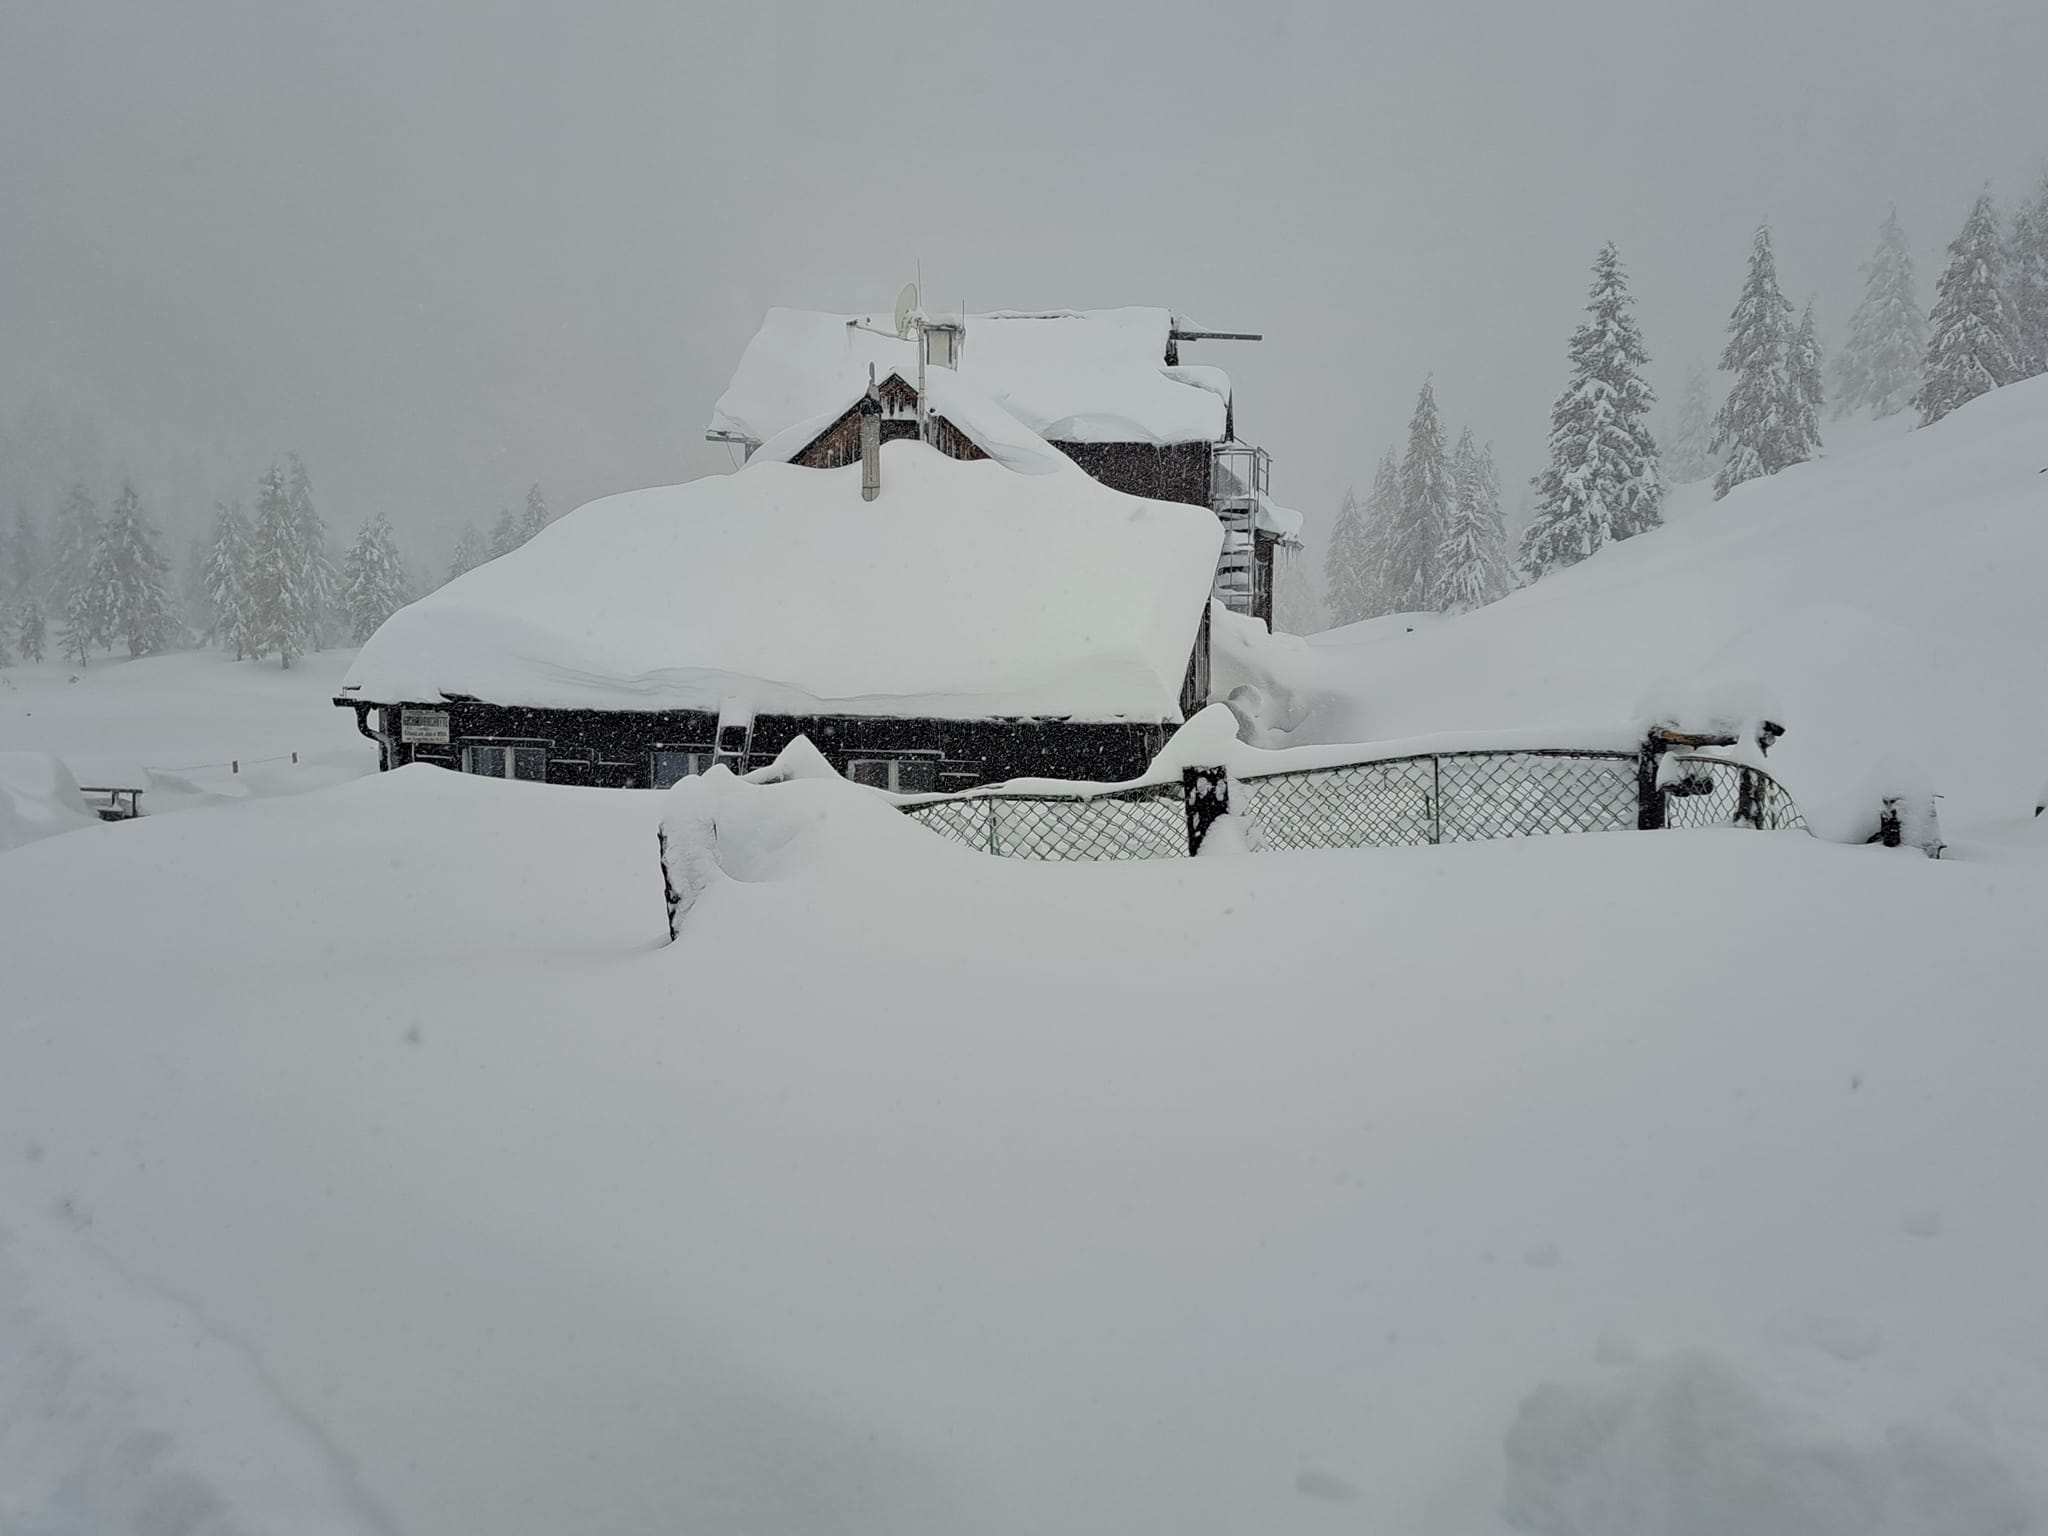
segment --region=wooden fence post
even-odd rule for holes
[[[1189,857],[1198,855],[1212,825],[1229,811],[1229,782],[1226,768],[1219,767],[1183,768],[1183,793]]]

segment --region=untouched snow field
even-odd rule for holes
[[[421,768],[235,810],[49,840],[0,858],[9,1003],[0,1048],[0,1528],[52,1532],[1325,1532],[1995,1536],[2048,1519],[2048,1122],[2034,942],[2048,916],[2048,842],[2032,823],[1994,866],[1745,832],[1600,835],[1426,849],[1053,868],[996,861],[947,845],[849,785],[685,782],[678,804],[714,815],[723,867],[667,947],[653,836],[663,797],[469,779]],[[80,911],[114,963],[80,966]]]
[[[83,784],[144,770],[150,780],[142,805],[148,813],[321,788],[375,769],[375,748],[355,731],[350,715],[330,703],[355,653],[353,649],[316,652],[285,672],[272,660],[237,662],[217,651],[190,652],[138,659],[98,655],[84,668],[56,661],[0,668],[0,755],[53,754]],[[27,785],[25,756],[15,756],[23,771],[12,783]],[[0,790],[10,779],[0,771]]]
[[[1652,712],[1716,707],[1774,711],[1790,732],[1770,757],[1773,771],[1809,810],[1855,794],[1880,758],[1902,753],[1932,779],[1948,831],[2029,813],[2048,770],[2048,643],[2039,584],[2048,565],[2048,377],[1990,393],[1931,428],[1906,434],[1889,423],[1831,423],[1838,447],[1825,459],[1740,488],[1716,504],[1703,486],[1679,488],[1666,529],[1622,543],[1476,613],[1449,620],[1423,614],[1377,619],[1298,642],[1281,637],[1268,661],[1265,744],[1403,738],[1464,730],[1623,723]]]

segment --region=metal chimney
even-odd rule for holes
[[[875,380],[874,364],[870,364],[869,388],[859,403],[860,420],[859,435],[862,469],[862,494],[864,502],[878,499],[881,490],[879,453],[881,438],[881,422],[884,409]]]

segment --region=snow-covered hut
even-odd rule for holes
[[[948,789],[1022,775],[1115,780],[1139,773],[1184,716],[1207,700],[1206,619],[1221,530],[1206,510],[1120,492],[1087,475],[999,406],[950,379],[931,390],[965,453],[900,439],[879,446],[880,495],[864,499],[862,464],[807,468],[772,440],[739,472],[599,499],[395,615],[364,646],[336,698],[379,744],[384,767],[422,761],[498,776],[611,786],[660,786],[723,759],[740,768],[766,761],[803,733],[849,778],[898,790]],[[847,404],[867,395],[865,369]]]
[[[1221,368],[1181,363],[1183,344],[1216,340],[1259,341],[1255,334],[1209,330],[1159,307],[970,314],[926,334],[941,345],[924,371],[935,447],[956,457],[974,457],[971,437],[952,411],[982,400],[1106,485],[1141,497],[1207,506],[1226,530],[1213,582],[1215,597],[1233,610],[1271,622],[1275,552],[1298,543],[1302,519],[1270,497],[1270,458],[1264,449],[1238,440],[1231,380]],[[884,385],[884,438],[916,435],[919,336],[901,337],[873,318],[780,308],[770,309],[713,412],[706,436],[753,454],[772,444],[786,462],[815,467],[845,464],[858,452],[852,403],[865,388],[871,368]]]

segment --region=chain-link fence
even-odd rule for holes
[[[1000,856],[1051,861],[1187,857],[1189,850],[1182,790],[1177,780],[1095,795],[975,794],[908,805],[905,814],[950,840]]]
[[[1647,827],[1749,826],[1770,830],[1805,828],[1804,820],[1786,792],[1762,770],[1706,756],[1602,751],[1525,750],[1427,754],[1229,778],[1228,807],[1251,851],[1402,846]],[[1009,794],[997,789],[910,802],[904,813],[944,837],[996,855],[1043,860],[1185,857],[1222,806],[1200,817],[1189,810],[1195,784],[1216,785],[1213,773],[1191,772],[1187,783],[1161,782],[1099,792]]]

